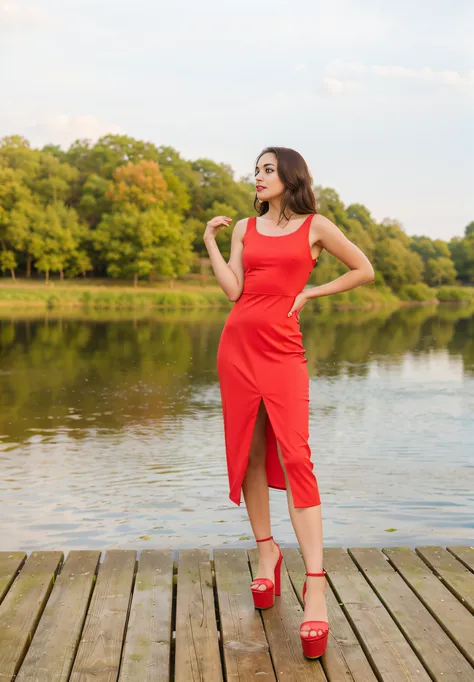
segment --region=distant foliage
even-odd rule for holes
[[[202,238],[208,219],[224,213],[236,220],[253,215],[254,183],[252,174],[236,180],[231,166],[204,158],[185,161],[173,147],[159,146],[124,135],[105,135],[94,144],[89,140],[77,140],[66,150],[52,144],[39,149],[33,149],[27,139],[13,135],[0,139],[0,269],[5,277],[41,273],[47,281],[52,274],[64,278],[92,275],[97,277],[128,278],[134,281],[162,277],[174,280],[190,272],[199,272],[201,260],[209,255]],[[408,237],[399,221],[387,218],[378,224],[363,204],[345,205],[334,189],[316,185],[318,211],[333,221],[373,262],[376,274],[374,286],[379,292],[395,293],[406,300],[431,300],[435,286],[442,295],[459,296],[460,286],[474,283],[474,221],[465,228],[464,235],[448,242],[423,236]],[[339,261],[323,250],[309,282],[316,285],[336,278],[348,269]],[[217,238],[224,259],[229,259],[232,227],[220,231]]]
[[[436,295],[438,300],[446,302],[451,301],[469,301],[474,300],[474,289],[469,287],[445,287],[438,288]]]
[[[404,301],[414,301],[418,302],[429,301],[436,301],[437,297],[436,290],[421,282],[416,283],[418,284],[412,284],[404,285],[398,293],[399,298]]]

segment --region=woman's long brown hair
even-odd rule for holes
[[[278,223],[281,221],[282,217],[287,220],[291,219],[286,215],[286,209],[299,215],[317,214],[315,195],[313,189],[313,179],[304,158],[296,151],[290,148],[282,147],[266,147],[258,156],[254,166],[256,166],[260,158],[266,153],[271,152],[275,154],[278,160],[277,173],[285,187],[282,198]],[[256,193],[254,201],[254,207],[260,217],[269,211],[269,201],[260,201]]]

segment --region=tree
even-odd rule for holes
[[[425,263],[430,259],[437,258],[450,258],[450,251],[447,243],[440,239],[432,240],[426,236],[412,236],[410,244],[410,248],[415,252],[419,254]]]
[[[73,277],[81,273],[83,277],[86,277],[87,272],[91,271],[93,266],[90,257],[84,249],[77,249],[71,254],[71,258],[69,264],[67,268],[67,272],[68,276]]]
[[[23,254],[26,264],[26,274],[27,278],[31,277],[35,246],[41,238],[41,226],[44,219],[44,208],[33,201],[26,201],[24,202],[19,202],[15,208],[10,212],[8,227],[6,233],[9,244],[18,252]]]
[[[160,146],[158,149],[158,162],[169,188],[178,199],[185,217],[194,216],[194,212],[200,208],[196,205],[195,194],[200,185],[201,177],[199,171],[193,168],[192,162],[183,159],[177,150],[170,146]],[[188,198],[189,205],[185,207],[184,196],[183,187]],[[175,184],[175,177],[179,183],[179,186]]]
[[[425,268],[425,280],[428,285],[433,286],[439,286],[443,284],[451,284],[455,283],[456,277],[456,270],[453,261],[449,258],[432,258],[427,261]]]
[[[381,229],[380,235],[382,239],[389,238],[397,239],[400,242],[406,247],[410,247],[409,246],[411,242],[411,238],[407,235],[400,221],[394,219],[388,218],[384,218],[381,223]]]
[[[86,179],[82,186],[80,199],[76,204],[76,209],[81,219],[94,229],[100,221],[103,213],[109,211],[111,207],[111,199],[107,197],[110,187],[110,181],[95,174],[91,174]]]
[[[69,163],[77,168],[83,177],[94,173],[106,179],[112,179],[113,175],[117,168],[130,162],[135,163],[145,160],[159,161],[159,155],[157,147],[149,142],[137,140],[130,136],[122,135],[107,134],[93,144],[88,139],[78,140],[72,144],[67,153],[67,159]]]
[[[435,258],[437,254],[436,247],[434,243],[429,237],[423,236],[413,236],[410,245],[410,249],[419,255],[425,263],[430,259]]]
[[[169,192],[163,204],[163,208],[167,211],[185,215],[189,210],[191,205],[190,197],[185,183],[178,178],[170,167],[166,167],[161,170]]]
[[[337,192],[331,188],[324,188],[319,185],[314,188],[318,206],[318,212],[320,213],[333,222],[344,232],[346,231],[345,227],[347,219],[347,214],[344,205]]]
[[[40,151],[32,149],[28,140],[20,135],[4,136],[0,141],[0,166],[7,167],[11,169],[24,172],[26,177],[33,177],[39,164]]]
[[[64,270],[70,262],[75,252],[79,250],[82,230],[75,210],[66,206],[61,202],[56,202],[45,209],[35,235],[32,248],[36,268],[45,274],[46,281],[48,281],[50,272],[60,272],[60,278],[64,279]]]
[[[4,250],[0,252],[0,268],[3,272],[9,269],[12,279],[15,280],[15,268],[17,267],[17,263],[14,252],[10,250]]]
[[[437,257],[442,258],[450,258],[450,253],[448,245],[446,242],[440,239],[436,239],[433,241],[434,247],[435,245],[436,253]]]
[[[365,229],[369,229],[374,222],[372,217],[368,208],[361,204],[353,203],[348,206],[346,210],[346,214],[349,219],[356,219]]]
[[[126,165],[120,167],[114,172],[113,179],[107,197],[114,205],[115,209],[124,205],[136,206],[139,210],[145,210],[154,205],[162,205],[171,196],[164,178],[156,162],[142,160],[135,164],[130,162]]]
[[[422,279],[423,269],[423,261],[419,255],[411,251],[400,241],[394,237],[388,237],[378,242],[376,249],[374,268],[380,271],[387,285],[398,291],[403,285],[416,283]]]
[[[451,240],[448,245],[450,253],[456,269],[459,279],[467,283],[474,282],[474,221],[466,226],[463,239],[456,237]]]
[[[27,270],[27,276],[31,276],[31,246],[38,214],[41,213],[41,208],[36,205],[31,192],[24,183],[25,171],[18,169],[0,166],[0,244],[5,251],[18,251],[23,252],[26,258]]]
[[[70,165],[62,160],[60,156],[49,151],[32,150],[28,141],[20,136],[8,136],[0,139],[0,166],[22,173],[22,183],[29,188],[30,192],[44,204],[58,200],[68,202],[74,182],[77,181],[78,171]]]
[[[166,214],[159,206],[141,212],[136,206],[128,205],[117,212],[105,215],[94,234],[94,245],[106,260],[108,274],[115,278],[122,277],[133,277],[135,287],[139,279],[155,273],[172,278],[176,278],[188,271],[192,256],[190,243],[182,229],[177,216]]]
[[[67,163],[63,162],[58,158],[49,152],[41,152],[39,158],[39,163],[33,176],[27,178],[27,183],[32,191],[44,205],[54,202],[61,201],[65,203],[69,203],[73,192],[73,188],[78,178],[78,171]]]

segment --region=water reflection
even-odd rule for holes
[[[238,508],[228,500],[220,396],[215,364],[218,343],[226,312],[169,313],[130,317],[110,312],[27,314],[2,311],[0,322],[0,513],[3,520],[1,549],[214,546],[223,544],[249,546],[251,533],[244,506]],[[322,313],[305,309],[301,318],[311,380],[310,443],[322,497],[325,545],[354,546],[471,543],[473,539],[474,475],[474,311],[472,307],[440,306]],[[284,492],[270,491],[275,535],[283,543],[295,544]]]

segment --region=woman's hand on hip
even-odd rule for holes
[[[299,315],[302,309],[307,302],[309,300],[304,292],[300,292],[296,297],[292,306],[288,314],[288,317],[291,317],[294,312],[296,315],[297,319],[299,319]]]

